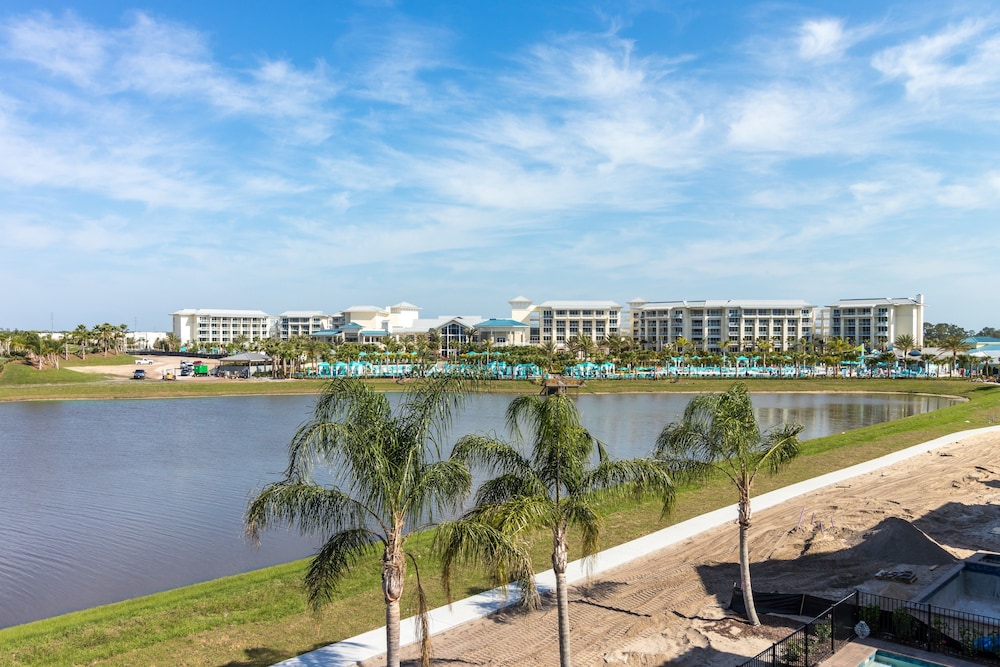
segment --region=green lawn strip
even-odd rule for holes
[[[104,375],[89,373],[83,373],[63,368],[39,370],[18,361],[11,361],[3,366],[2,372],[0,372],[0,388],[15,394],[21,391],[29,391],[33,388],[48,385],[55,385],[67,388],[76,386],[82,383],[92,383],[99,382],[105,379]]]
[[[125,354],[117,354],[105,356],[101,354],[90,354],[84,359],[76,355],[71,353],[69,357],[65,359],[60,355],[59,362],[60,366],[65,368],[80,367],[106,366],[123,365],[135,365],[135,361],[141,357]]]
[[[340,587],[338,600],[315,613],[307,609],[300,582],[304,560],[11,628],[0,631],[0,657],[0,665],[53,665],[76,664],[125,665],[267,665],[385,624],[377,556],[358,566],[354,575]],[[970,401],[929,413],[806,442],[802,456],[780,475],[758,477],[755,495],[953,432],[989,425],[1000,416],[1000,387],[953,381],[930,381],[940,392],[969,397]],[[658,503],[607,503],[602,548],[607,548],[736,501],[733,490],[724,479],[714,479],[703,487],[683,489],[668,520],[660,520]],[[429,548],[429,534],[412,535],[407,546],[418,554],[418,562],[434,607],[447,603],[439,583],[439,567]],[[466,570],[452,588],[457,598],[492,588],[482,574]],[[538,535],[533,550],[537,571],[549,569],[550,536]],[[415,612],[413,573],[411,565],[403,605],[405,615]],[[264,540],[282,539],[278,532],[263,535]]]

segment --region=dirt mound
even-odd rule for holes
[[[888,517],[862,535],[862,541],[849,549],[838,552],[833,556],[838,560],[845,560],[853,562],[861,561],[873,563],[883,563],[888,566],[899,564],[936,566],[953,563],[957,560],[938,543],[907,521],[896,517]]]

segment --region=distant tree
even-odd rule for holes
[[[995,328],[991,327],[983,327],[979,332],[974,335],[981,337],[1000,338],[1000,329]]]
[[[910,361],[909,352],[915,348],[915,342],[913,336],[908,334],[901,334],[896,336],[893,342],[894,348],[900,350],[902,353],[902,360],[904,368],[907,368]]]
[[[554,341],[550,340],[546,340],[539,345],[545,360],[545,367],[547,371],[551,371],[557,351],[557,347]]]
[[[947,338],[952,337],[957,337],[963,339],[972,335],[972,332],[953,324],[944,323],[936,324],[925,322],[923,329],[923,336],[925,345],[940,347],[942,342]]]
[[[956,366],[957,357],[971,349],[971,345],[965,342],[966,336],[950,335],[939,341],[938,345],[941,349],[952,353],[952,359],[950,373],[953,374]]]
[[[67,335],[67,338],[78,346],[78,352],[83,360],[86,360],[86,356],[87,350],[92,338],[92,333],[85,324],[79,324],[74,330]]]
[[[570,351],[579,358],[582,357],[583,361],[587,361],[593,353],[596,346],[593,340],[590,336],[580,332],[571,337],[567,342]]]

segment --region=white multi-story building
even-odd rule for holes
[[[842,339],[858,344],[863,343],[872,348],[880,348],[893,343],[899,335],[909,335],[913,340],[917,348],[923,347],[924,299],[922,294],[917,294],[915,298],[888,298],[843,299],[829,306],[829,337]]]
[[[776,350],[789,350],[803,339],[810,340],[813,335],[813,318],[814,306],[803,300],[711,300],[648,302],[642,299],[635,299],[629,302],[632,338],[657,351],[673,345],[682,339],[697,349],[713,352],[722,351],[753,350],[761,340],[766,340]]]
[[[189,309],[183,309],[171,314],[173,322],[173,332],[184,345],[191,343],[227,345],[240,340],[251,341],[271,337],[274,333],[275,318],[260,310]]]
[[[566,347],[569,340],[581,334],[597,343],[609,335],[620,333],[620,327],[622,306],[616,302],[600,300],[590,301],[548,301],[535,305],[529,300],[521,296],[509,301],[511,308],[511,320],[530,326],[529,343],[534,344],[542,344],[551,341],[561,348]]]
[[[325,314],[321,311],[285,311],[278,316],[276,328],[278,336],[284,340],[297,336],[309,336],[320,331],[331,329],[333,317]]]

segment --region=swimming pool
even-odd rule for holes
[[[931,662],[911,657],[901,655],[881,650],[878,650],[863,662],[858,665],[858,667],[946,667],[940,663]]]

